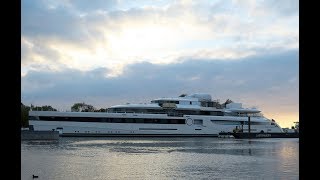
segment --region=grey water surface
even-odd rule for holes
[[[29,180],[33,179],[32,175],[38,175],[37,179],[56,180],[127,179],[267,179],[284,180],[299,179],[299,138],[280,139],[245,139],[194,137],[61,137],[56,141],[21,141],[21,179],[25,180]]]

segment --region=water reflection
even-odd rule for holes
[[[24,140],[24,144],[29,145],[55,145],[59,144],[59,140]]]
[[[62,137],[57,141],[21,141],[21,171],[22,179],[29,179],[31,173],[39,173],[46,179],[199,179],[212,179],[212,177],[220,179],[224,179],[228,177],[236,179],[255,179],[260,176],[263,179],[278,179],[298,179],[299,175],[298,156],[299,151],[298,146],[298,140],[278,139],[255,139],[245,140],[210,138],[194,138],[190,137],[186,138],[150,138],[135,137],[75,138]]]

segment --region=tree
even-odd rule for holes
[[[35,108],[32,104],[31,107],[31,109],[35,111],[56,111],[58,110],[52,107],[47,105],[43,106],[35,106]]]
[[[106,109],[102,108],[98,109],[100,110],[94,110],[94,112],[106,112]]]
[[[29,125],[29,112],[30,110],[39,111],[56,111],[58,110],[52,107],[47,105],[43,106],[33,106],[31,103],[31,106],[25,106],[21,101],[21,126],[24,127],[28,127]]]
[[[26,106],[22,103],[21,104],[21,127],[27,127],[29,126],[28,119],[28,113],[30,109],[30,107]]]
[[[50,106],[44,105],[46,106],[43,106],[41,107],[43,111],[58,111],[56,109]]]
[[[183,97],[187,96],[187,94],[182,94],[178,97]]]
[[[82,103],[76,103],[71,107],[71,111],[74,112],[94,112],[95,110],[95,109],[92,105],[86,104],[84,102]]]
[[[233,103],[233,101],[229,99],[228,99],[221,105],[224,107],[226,107],[227,104]]]

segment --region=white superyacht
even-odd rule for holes
[[[260,110],[253,108],[242,108],[242,103],[226,103],[221,105],[216,101],[212,101],[211,95],[202,93],[198,93],[190,95],[184,95],[177,97],[152,99],[151,103],[141,104],[129,104],[112,106],[105,112],[68,112],[46,111],[29,111],[29,121],[30,129],[37,131],[48,130],[59,131],[60,136],[208,136],[217,137],[220,132],[231,132],[235,129],[242,129],[244,133],[248,131],[248,117],[250,117],[251,132],[283,132],[282,128],[273,120],[263,117]]]

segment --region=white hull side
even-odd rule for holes
[[[206,136],[217,136],[221,132],[232,132],[238,125],[232,124],[226,125],[214,123],[214,120],[224,120],[227,122],[247,121],[248,117],[220,116],[208,116],[186,115],[180,118],[170,117],[164,114],[145,114],[123,113],[87,113],[53,112],[31,111],[29,115],[34,116],[44,116],[81,117],[85,116],[90,117],[119,118],[124,117],[128,118],[167,119],[182,119],[188,121],[187,119],[191,119],[192,123],[195,120],[203,120],[203,124],[167,124],[139,123],[121,123],[99,122],[88,122],[66,121],[59,121],[29,120],[29,124],[32,125],[34,130],[37,131],[48,130],[46,131],[59,130],[62,136],[130,136]],[[252,117],[250,122],[263,122],[269,125],[251,125],[251,132],[258,132],[262,131],[267,132],[282,132],[281,128],[271,125],[269,121],[263,118],[258,118]],[[244,125],[243,128],[248,129],[248,125]]]
[[[196,125],[189,126],[185,124],[146,124],[124,123],[101,123],[89,122],[91,123],[83,122],[72,122],[50,121],[29,121],[30,125],[33,125],[34,131],[43,130],[56,130],[62,127],[62,134],[80,134],[84,135],[86,134],[91,135],[89,134],[113,135],[119,135],[123,134],[128,135],[136,135],[140,134],[145,135],[149,134],[156,135],[170,135],[168,134],[177,135],[204,135],[217,136],[219,132],[217,129],[210,129],[206,127],[202,126]]]
[[[147,124],[125,123],[118,123],[80,122],[47,121],[32,121],[28,122],[33,126],[34,130],[38,131],[45,130],[57,130],[61,131],[62,135],[77,136],[118,136],[122,135],[129,136],[133,136],[150,135],[155,136],[159,135],[168,136],[216,136],[221,132],[232,132],[236,125],[219,125],[215,124],[210,121],[204,121],[203,125],[199,125],[175,124]],[[263,130],[265,132],[279,132],[278,128],[271,125],[251,125],[251,132],[259,132]],[[245,131],[249,128],[246,124],[243,127]]]

